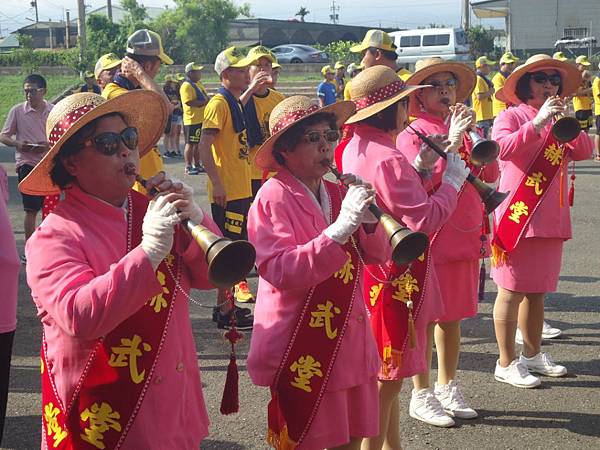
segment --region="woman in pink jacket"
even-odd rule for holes
[[[428,370],[413,377],[414,388],[410,406],[410,416],[435,426],[453,426],[454,422],[451,417],[470,419],[477,417],[477,413],[468,404],[464,398],[456,378],[460,350],[461,320],[477,315],[479,276],[479,260],[489,253],[485,224],[488,220],[480,196],[470,183],[465,183],[460,191],[456,208],[448,221],[437,231],[431,243],[431,250],[445,313],[438,318],[434,333],[438,365],[438,374],[435,389],[431,390],[429,378],[432,342],[427,346]],[[484,181],[495,182],[498,176],[498,162],[494,161],[483,169],[474,167],[470,160],[472,145],[465,128],[459,128],[454,136],[450,135],[450,117],[454,109],[470,113],[461,102],[468,98],[475,85],[476,73],[465,64],[445,61],[440,58],[430,58],[417,61],[415,73],[406,81],[410,85],[429,85],[433,87],[418,91],[411,104],[412,116],[417,117],[410,126],[426,135],[448,135],[448,139],[456,145],[456,149],[475,174],[481,176]],[[409,161],[415,161],[420,169],[426,173],[424,184],[430,193],[437,191],[441,184],[446,162],[434,153],[429,161],[422,160],[419,156],[422,140],[408,127],[397,137],[396,146]],[[468,127],[473,125],[466,120],[464,124]]]
[[[19,187],[25,193],[48,196],[63,190],[65,197],[26,243],[27,277],[43,328],[42,357],[42,449],[141,449],[196,449],[208,432],[208,418],[204,404],[186,294],[191,287],[210,289],[204,257],[198,245],[178,225],[186,217],[217,230],[214,224],[193,201],[191,187],[168,180],[161,173],[147,183],[166,193],[151,201],[131,189],[138,171],[140,154],[151,148],[162,132],[167,114],[161,98],[153,92],[138,90],[108,101],[93,93],[74,94],[58,103],[49,116],[47,128],[51,149]]]
[[[377,204],[386,212],[412,229],[432,235],[449,219],[456,207],[458,193],[468,173],[464,162],[457,153],[448,153],[448,163],[439,188],[432,196],[428,194],[417,171],[406,157],[396,149],[396,137],[406,126],[408,96],[420,87],[405,85],[391,68],[376,66],[363,71],[353,79],[351,96],[358,112],[346,122],[355,124],[355,131],[343,154],[343,169],[372,183],[377,193]],[[407,266],[397,266],[390,261],[383,265],[370,265],[365,272],[365,296],[370,313],[371,324],[382,360],[379,376],[380,422],[379,434],[365,444],[367,449],[400,448],[399,423],[399,394],[403,378],[427,371],[426,345],[435,320],[443,315],[443,305],[440,299],[438,283],[430,251]],[[464,117],[455,114],[453,130]],[[431,157],[429,150],[424,150],[421,159]]]
[[[540,385],[540,379],[529,373],[533,372],[548,376],[563,376],[568,372],[565,367],[554,363],[549,355],[541,351],[541,344],[545,294],[556,290],[559,277],[563,243],[571,237],[570,207],[572,202],[572,193],[568,193],[568,163],[572,161],[588,159],[592,153],[592,144],[588,135],[582,131],[572,142],[564,143],[558,142],[551,131],[555,116],[565,112],[565,98],[574,93],[581,82],[580,74],[573,65],[553,59],[546,55],[534,55],[510,75],[497,95],[518,106],[504,111],[496,118],[493,129],[493,137],[500,145],[500,190],[512,193],[495,212],[493,248],[495,265],[492,270],[492,276],[499,288],[494,307],[494,324],[500,355],[495,368],[495,379],[522,388],[531,388]],[[515,334],[518,322],[523,336],[523,348],[519,359],[515,358]]]
[[[339,127],[354,110],[352,102],[339,102],[320,109],[307,97],[293,96],[276,105],[270,117],[271,136],[256,153],[256,164],[263,169],[279,172],[262,186],[249,212],[248,229],[249,238],[256,248],[259,283],[252,339],[248,359],[248,371],[255,385],[270,386],[272,398],[268,408],[268,443],[277,449],[359,449],[363,437],[375,436],[378,431],[378,407],[376,378],[379,360],[362,297],[362,264],[383,262],[391,255],[383,229],[371,220],[366,208],[373,201],[374,191],[350,175],[342,178],[349,189],[323,179],[333,158],[333,145],[339,138]]]

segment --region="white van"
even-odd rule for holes
[[[413,63],[420,59],[427,57],[439,57],[446,60],[457,61],[466,61],[470,60],[468,40],[466,34],[462,28],[432,28],[428,29],[419,29],[398,31],[389,33],[393,38],[397,49],[398,56],[397,63],[402,64]]]

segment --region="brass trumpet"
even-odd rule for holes
[[[423,254],[429,245],[429,238],[425,233],[419,232],[414,232],[399,223],[391,216],[385,213],[375,204],[371,203],[368,210],[377,218],[387,234],[392,250],[392,261],[398,265],[408,264]],[[332,166],[330,161],[326,159],[321,163],[330,169],[333,175],[340,181],[342,175],[336,168]]]
[[[471,162],[476,166],[482,166],[493,161],[498,157],[500,149],[498,144],[496,141],[487,139],[481,136],[475,130],[469,130],[468,132],[469,136],[473,143],[471,155]]]
[[[563,143],[569,142],[573,140],[578,137],[581,131],[581,126],[579,122],[576,118],[567,116],[557,116],[557,120],[552,125],[551,131],[555,139],[560,142]]]
[[[481,199],[484,204],[486,213],[489,214],[493,211],[503,202],[510,192],[499,192],[493,187],[485,183],[471,173],[467,177],[467,181],[472,184],[475,189],[478,193]],[[414,128],[409,123],[408,127],[426,144],[443,158],[447,158],[445,151],[439,147],[436,143]]]
[[[200,247],[205,255],[205,259],[208,266],[208,278],[216,287],[229,288],[245,278],[255,265],[256,252],[252,244],[245,240],[233,240],[217,235],[203,225],[194,223],[190,220],[185,220],[185,226],[195,241]],[[146,187],[146,180],[138,175],[136,179],[142,186]],[[154,187],[147,194],[152,197],[160,192]]]

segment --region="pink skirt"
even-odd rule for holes
[[[364,384],[347,389],[336,391],[326,391],[321,401],[318,411],[304,440],[296,449],[300,450],[317,450],[339,446],[349,443],[351,438],[360,438],[377,436],[379,432],[379,397],[376,378],[374,377]]]
[[[455,261],[442,264],[436,264],[435,267],[440,287],[441,297],[444,304],[444,313],[438,320],[438,322],[450,322],[476,316],[478,308],[479,260],[473,259],[471,260]]]
[[[558,238],[522,238],[516,248],[510,253],[506,255],[506,260],[497,267],[492,267],[491,276],[497,285],[510,291],[526,293],[556,292],[560,272],[564,239]]]

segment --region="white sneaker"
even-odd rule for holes
[[[413,389],[409,409],[409,415],[414,418],[428,424],[440,427],[451,427],[455,425],[454,420],[446,414],[440,402],[435,396],[432,388],[428,388],[419,390]]]
[[[531,358],[526,358],[521,354],[518,361],[528,369],[528,371],[552,377],[560,377],[566,375],[567,371],[566,367],[554,363],[548,353],[541,352]]]
[[[522,334],[520,328],[517,328],[515,336],[515,343],[521,345],[524,343]]]
[[[439,401],[447,414],[453,417],[464,419],[472,419],[478,416],[477,412],[468,406],[463,396],[457,381],[452,379],[447,385],[435,383],[435,388],[434,392],[436,397]]]
[[[540,379],[530,374],[526,367],[518,360],[514,359],[506,368],[499,366],[499,360],[497,361],[494,376],[496,380],[505,383],[521,388],[534,388],[540,385],[541,383]]]
[[[543,325],[542,336],[543,339],[554,339],[558,337],[563,333],[560,329],[553,327],[545,321],[544,321]]]

